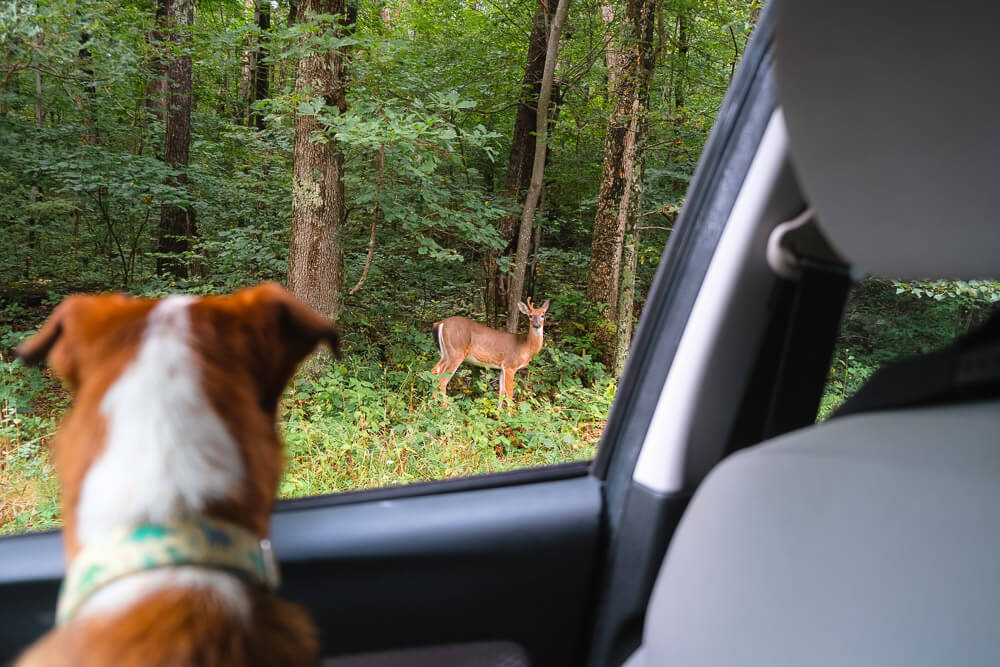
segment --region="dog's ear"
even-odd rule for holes
[[[28,366],[37,366],[46,360],[54,346],[63,334],[63,321],[67,314],[68,300],[61,303],[45,321],[40,329],[31,337],[16,347],[15,354]]]
[[[72,295],[63,300],[53,311],[36,334],[19,345],[14,352],[28,365],[38,365],[45,362],[74,388],[79,385],[81,363],[94,354],[93,347],[101,337],[120,341],[132,334],[128,330],[136,327],[123,327],[123,318],[130,318],[132,310],[147,310],[138,301],[122,294],[105,295]],[[122,308],[125,303],[132,304],[135,308]]]
[[[333,322],[297,299],[277,284],[265,283],[233,295],[242,318],[249,327],[257,332],[254,357],[246,360],[256,374],[263,406],[268,409],[275,409],[278,399],[299,363],[321,343],[326,343],[335,358],[340,358],[340,333]]]
[[[318,344],[322,343],[326,344],[335,358],[341,359],[340,340],[340,333],[332,321],[323,316],[282,290],[279,302],[280,324],[285,335],[297,338],[309,346],[310,351]]]
[[[294,297],[282,287],[274,283],[264,283],[248,291],[262,307],[273,310],[282,342],[298,350],[302,350],[301,357],[295,360],[295,364],[311,352],[317,344],[325,343],[336,358],[340,359],[340,334],[334,323]]]

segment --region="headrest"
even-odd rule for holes
[[[1000,4],[968,0],[938,3],[897,0],[779,0],[776,45],[779,94],[788,128],[792,163],[822,228],[837,251],[860,270],[894,278],[997,278],[1000,273],[1000,87],[997,83],[1000,43],[995,34]]]

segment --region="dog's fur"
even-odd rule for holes
[[[74,404],[54,440],[53,459],[61,486],[66,561],[113,530],[140,521],[160,521],[186,514],[197,514],[232,522],[263,538],[268,535],[268,523],[282,467],[282,446],[274,424],[279,396],[298,363],[321,341],[339,354],[339,334],[332,324],[271,283],[223,297],[171,297],[161,300],[136,299],[122,295],[72,296],[59,305],[37,334],[17,350],[26,363],[48,362],[74,393]],[[51,631],[21,657],[18,666],[278,665],[317,665],[319,640],[306,612],[227,573],[194,567],[159,569],[130,575],[95,593],[68,624]]]

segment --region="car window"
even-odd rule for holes
[[[825,420],[847,399],[851,397],[877,370],[888,363],[940,349],[984,322],[997,310],[1000,303],[1000,283],[993,281],[959,281],[903,282],[869,277],[854,287],[848,299],[817,420]]]
[[[71,397],[49,369],[26,368],[12,353],[70,293],[123,291],[142,296],[221,294],[273,280],[339,323],[344,360],[316,356],[286,390],[278,420],[288,448],[280,497],[293,498],[588,460],[595,455],[634,328],[705,141],[759,14],[761,0],[674,4],[655,12],[617,6],[571,5],[549,85],[542,82],[556,4],[525,2],[502,7],[454,2],[359,4],[339,18],[335,3],[242,3],[194,8],[194,15],[167,30],[151,4],[51,0],[42,12],[20,5],[3,14],[4,39],[0,40],[0,367],[0,535],[59,526],[59,498],[48,446]],[[512,315],[523,341],[483,332],[465,320],[503,331]],[[544,112],[548,134],[538,137],[536,107]],[[442,375],[449,375],[447,408],[439,394]],[[528,350],[533,330],[544,333],[541,348]],[[497,406],[508,382],[515,400]],[[439,364],[447,348],[457,368]],[[535,150],[545,150],[544,167],[536,167]],[[549,105],[538,102],[548,85]]]

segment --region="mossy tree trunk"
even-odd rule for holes
[[[656,0],[629,0],[626,5],[625,31],[615,59],[621,68],[612,76],[614,108],[609,120],[604,145],[604,160],[588,269],[587,296],[592,303],[603,303],[602,320],[596,332],[598,342],[606,352],[616,370],[623,366],[631,332],[632,300],[634,293],[634,271],[637,248],[636,228],[639,215],[650,90],[655,63],[654,35],[656,8]],[[623,248],[627,233],[629,238],[628,270],[622,273]],[[620,294],[621,278],[627,278],[626,293]]]
[[[194,17],[194,0],[168,0],[166,11],[166,42],[170,45],[172,54],[166,65],[164,119],[165,128],[163,149],[165,162],[180,172],[170,183],[183,189],[188,181],[185,171],[189,163],[191,135],[192,87],[191,28]],[[189,251],[196,232],[195,213],[193,207],[168,204],[161,206],[158,251],[163,255],[157,259],[157,270],[176,277],[187,277],[191,271],[200,272],[200,266],[189,266],[184,254]]]
[[[344,157],[333,135],[325,134],[322,141],[313,141],[314,134],[324,134],[325,127],[317,115],[297,114],[294,123],[292,218],[289,248],[288,287],[293,294],[316,310],[334,319],[339,316],[342,305],[344,275],[343,234],[345,211],[343,176]],[[309,52],[298,60],[296,72],[296,97],[305,100],[321,96],[327,105],[341,112],[347,109],[344,82],[344,55],[339,51]],[[344,0],[307,0],[299,3],[299,21],[313,21],[316,14],[339,15],[344,13]]]

